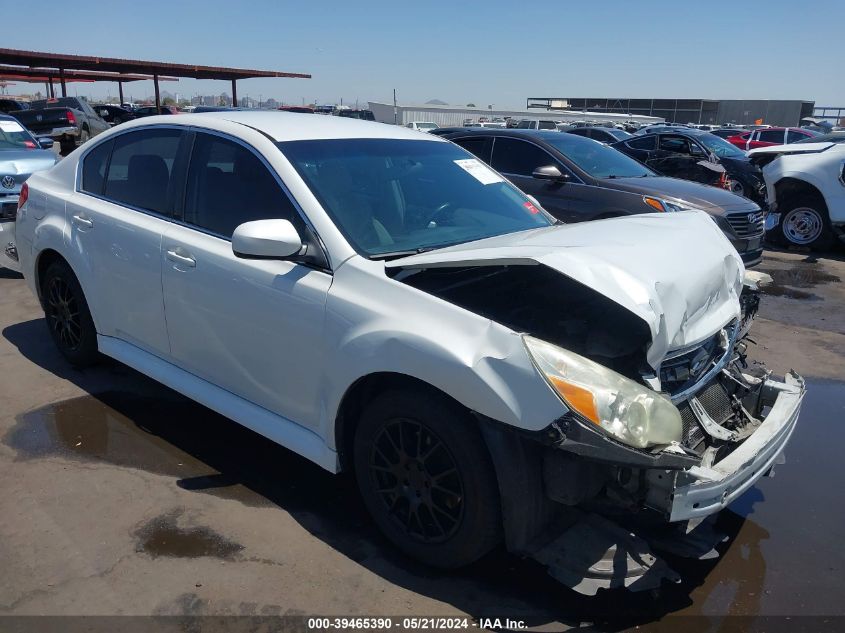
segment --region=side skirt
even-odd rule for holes
[[[121,362],[193,400],[312,461],[332,473],[339,472],[337,453],[328,447],[320,436],[291,421],[204,380],[124,341],[111,337],[98,335],[98,347],[100,352]]]

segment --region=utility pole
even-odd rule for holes
[[[396,90],[394,87],[393,92],[393,101],[394,121],[394,125],[398,125],[398,114],[396,98]]]

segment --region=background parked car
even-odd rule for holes
[[[727,188],[734,193],[750,198],[765,208],[766,202],[765,187],[760,169],[751,163],[745,153],[723,139],[710,133],[689,128],[688,127],[653,127],[626,140],[613,144],[614,148],[640,161],[659,173],[669,176]]]
[[[74,97],[64,97],[60,98],[34,101],[30,103],[30,108],[10,113],[37,136],[49,136],[60,144],[61,152],[67,154],[91,138],[109,129],[109,124],[99,116],[85,100]]]
[[[747,150],[768,146],[788,144],[817,137],[818,133],[799,128],[791,127],[773,127],[769,128],[742,132],[732,136],[728,136],[726,140],[740,149]]]
[[[710,214],[749,266],[759,263],[762,255],[765,215],[757,204],[724,190],[674,178],[663,177],[611,147],[577,135],[544,131],[490,130],[474,129],[442,135],[472,153],[506,176],[521,189],[538,200],[545,210],[564,222],[576,222],[652,212],[672,212],[692,208],[702,209]]]
[[[597,127],[578,127],[576,128],[562,128],[561,131],[593,139],[606,144],[611,144],[631,137],[632,134],[620,129],[615,128]]]
[[[375,121],[374,113],[370,110],[357,110],[351,109],[349,110],[342,110],[337,113],[338,116],[345,118],[351,118],[369,121]]]
[[[121,107],[109,104],[102,104],[100,105],[93,106],[96,112],[108,123],[113,126],[136,118],[136,113]]]
[[[807,247],[817,251],[828,250],[834,243],[837,236],[845,241],[845,143],[816,142],[812,143],[798,143],[754,149],[749,152],[750,160],[762,167],[770,202],[782,218],[771,237],[788,245]]]
[[[0,98],[0,113],[10,113],[29,109],[29,104],[27,102],[16,99]]]
[[[726,140],[731,137],[743,133],[745,130],[742,128],[718,128],[716,129],[710,130],[710,133],[720,137]]]
[[[542,130],[558,130],[558,125],[562,122],[548,119],[522,119],[517,123],[516,128],[519,129]]]
[[[33,172],[49,169],[57,162],[58,157],[52,150],[52,139],[37,139],[13,117],[0,114],[0,266],[18,270],[16,245],[14,234],[16,213],[22,185]]]
[[[136,118],[160,115],[176,115],[180,113],[175,106],[169,105],[161,105],[159,109],[154,106],[144,106],[136,108],[134,111]]]

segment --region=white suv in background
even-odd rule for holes
[[[770,211],[779,213],[781,218],[775,236],[790,244],[809,247],[814,250],[826,250],[833,245],[837,237],[845,240],[845,143],[823,142],[804,142],[755,149],[747,152],[752,161],[761,167],[766,185]]]
[[[744,269],[738,254],[707,214],[695,211],[645,215],[572,225],[559,224],[526,195],[458,145],[400,127],[336,117],[306,117],[288,112],[223,112],[140,119],[104,133],[25,185],[17,217],[18,252],[25,279],[41,301],[52,340],[69,362],[82,367],[107,354],[332,471],[354,471],[364,504],[383,533],[405,552],[435,566],[452,567],[473,562],[499,543],[542,561],[561,582],[587,593],[612,585],[648,589],[675,575],[642,538],[595,514],[595,507],[664,523],[694,521],[723,509],[772,468],[796,426],[804,385],[794,373],[781,380],[745,370],[745,336],[757,299],[744,293]],[[672,538],[701,538],[681,528]]]

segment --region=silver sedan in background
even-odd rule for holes
[[[17,257],[14,234],[16,213],[22,185],[33,172],[50,169],[60,158],[47,146],[52,147],[52,139],[40,139],[35,137],[14,118],[6,115],[0,115],[0,266],[18,270]]]

